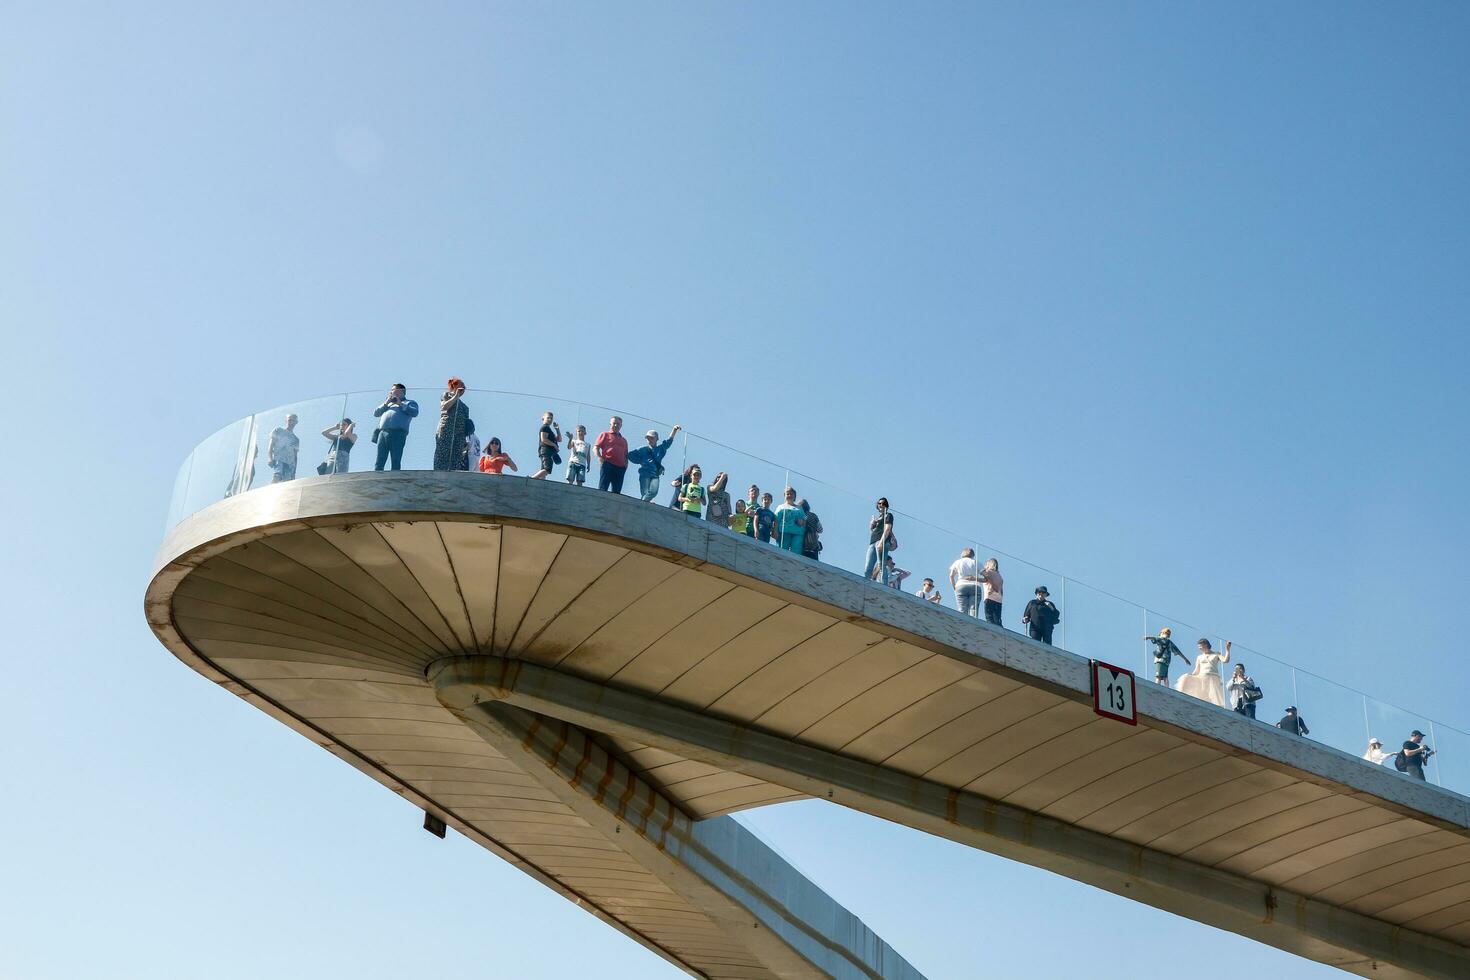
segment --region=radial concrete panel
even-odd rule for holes
[[[440,811],[481,842],[692,970],[697,936],[655,936],[639,890],[620,893],[596,872],[659,875],[595,829],[565,819],[576,807],[443,702],[474,686],[472,663],[514,665],[520,683],[481,685],[507,706],[569,726],[696,829],[724,812],[803,795],[819,796],[981,847],[1370,976],[1470,975],[1465,939],[1470,800],[1150,685],[1140,687],[1138,729],[1099,719],[1091,712],[1087,661],[661,508],[580,487],[462,473],[350,474],[266,488],[214,505],[180,524],[165,543],[147,603],[150,620],[163,641],[190,665],[421,804]],[[665,913],[708,918],[709,911],[681,906],[651,882]]]

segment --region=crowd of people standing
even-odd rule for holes
[[[728,472],[718,472],[707,482],[699,464],[690,464],[672,478],[669,508],[816,561],[821,561],[823,525],[810,503],[787,485],[777,506],[771,493],[751,483],[744,498],[731,501]],[[665,459],[682,426],[675,424],[664,438],[653,428],[643,433],[644,444],[630,450],[620,415],[611,417],[607,428],[589,444],[585,425],[565,436],[552,411],[546,411],[537,430],[538,467],[531,479],[547,479],[563,461],[562,450],[566,451],[564,478],[568,484],[586,485],[593,459],[597,460],[597,489],[621,495],[628,467],[637,466],[640,499],[655,502],[666,470]],[[1192,667],[1173,686],[1182,693],[1254,719],[1264,692],[1238,661],[1223,682],[1219,668],[1231,662],[1231,641],[1218,652],[1207,638],[1199,638],[1193,662],[1173,641],[1170,627],[1144,638],[1153,648],[1154,683],[1169,687],[1171,662],[1177,658]],[[465,383],[451,377],[440,399],[432,465],[434,470],[474,470],[491,475],[520,472],[497,436],[481,444],[465,397]],[[948,580],[958,612],[1003,628],[1004,582],[996,557],[978,563],[973,547],[965,547],[949,569]],[[420,408],[399,382],[373,411],[374,470],[400,470],[407,439]],[[912,573],[897,565],[894,554],[900,547],[888,498],[878,497],[870,522],[862,575],[897,590]],[[272,484],[295,479],[300,448],[294,412],[269,432],[266,455]],[[345,417],[320,432],[328,444],[317,474],[347,473],[358,434],[355,420]],[[1420,781],[1433,750],[1421,744],[1424,734],[1416,730],[1398,753],[1387,754],[1375,737],[1362,757],[1376,765],[1393,761],[1398,770]],[[1050,646],[1062,615],[1045,585],[1039,585],[1019,620],[1031,639]],[[1311,732],[1296,706],[1288,706],[1276,728],[1302,738]],[[253,458],[236,470],[227,495],[250,487],[254,474]],[[924,601],[940,605],[944,599],[932,576],[913,594]]]

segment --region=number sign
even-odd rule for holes
[[[1100,715],[1116,719],[1131,725],[1137,725],[1135,701],[1135,677],[1131,671],[1098,661],[1092,661],[1092,677],[1095,712]]]

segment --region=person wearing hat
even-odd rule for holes
[[[1400,771],[1404,772],[1412,778],[1422,781],[1426,780],[1423,766],[1430,752],[1429,748],[1421,744],[1424,734],[1417,729],[1412,731],[1409,741],[1404,741],[1400,755],[1403,761]]]
[[[1027,625],[1030,637],[1048,645],[1052,644],[1053,631],[1060,619],[1059,609],[1049,600],[1049,591],[1044,585],[1036,587],[1035,598],[1028,603],[1023,613],[1022,623]]]
[[[668,438],[660,441],[658,432],[652,428],[645,433],[646,446],[627,452],[625,461],[637,464],[641,498],[647,502],[653,501],[658,493],[659,477],[664,473],[663,460],[673,440],[681,430],[681,425],[673,425]]]
[[[1381,741],[1374,737],[1370,737],[1367,749],[1363,755],[1362,758],[1376,765],[1380,765],[1387,759],[1392,757],[1383,750]]]
[[[1286,710],[1286,715],[1277,723],[1276,727],[1288,733],[1300,736],[1305,736],[1310,734],[1309,728],[1299,714],[1296,706],[1288,706]]]
[[[1172,640],[1172,631],[1170,627],[1162,627],[1158,636],[1146,636],[1142,639],[1153,644],[1154,648],[1153,658],[1156,684],[1169,686],[1169,671],[1172,658],[1177,656],[1187,664],[1192,664]]]

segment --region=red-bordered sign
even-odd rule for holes
[[[1135,696],[1136,686],[1133,672],[1104,662],[1093,660],[1091,664],[1094,711],[1099,715],[1121,721],[1131,725],[1137,725]]]

